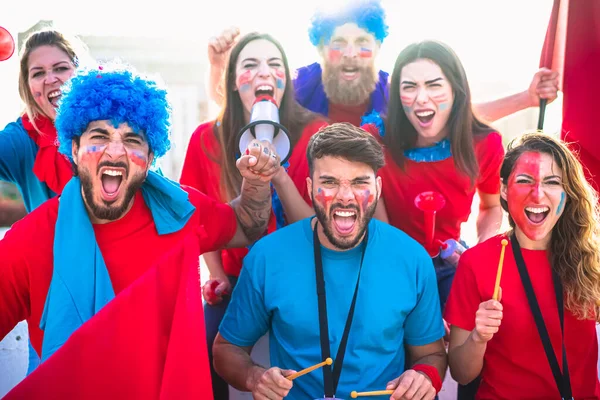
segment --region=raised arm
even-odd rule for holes
[[[491,101],[477,104],[473,104],[474,112],[487,122],[492,122],[530,107],[538,107],[540,98],[545,99],[550,103],[557,98],[559,82],[559,73],[546,68],[542,68],[535,73],[527,90],[515,94]]]
[[[246,154],[241,156],[236,163],[238,169],[243,178],[240,196],[231,201],[230,205],[234,209],[237,219],[237,229],[233,238],[225,247],[244,247],[252,243],[261,237],[267,229],[269,219],[271,215],[271,193],[270,182],[273,176],[280,168],[280,159],[270,143],[253,140],[249,145]]]
[[[212,100],[220,106],[223,101],[223,95],[224,91],[221,86],[223,81],[223,74],[226,69],[226,65],[231,48],[234,46],[240,34],[238,27],[230,27],[222,32],[219,36],[212,37],[209,41],[208,46],[209,72],[207,88],[209,96]]]

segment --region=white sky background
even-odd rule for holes
[[[542,45],[553,0],[383,0],[391,33],[383,44],[379,60],[379,67],[390,72],[398,52],[409,43],[424,39],[439,39],[453,47],[465,65],[475,100],[484,100],[525,88],[538,65]],[[285,48],[293,68],[315,61],[318,56],[308,40],[307,31],[310,17],[315,6],[323,4],[333,7],[344,2],[340,0],[263,0],[247,1],[229,0],[197,1],[193,11],[185,0],[170,0],[152,4],[148,1],[108,0],[101,1],[75,0],[64,0],[57,2],[30,0],[25,3],[15,0],[5,0],[0,17],[0,26],[6,27],[14,35],[43,19],[53,19],[61,28],[77,34],[86,34],[120,36],[169,36],[193,39],[202,45],[189,50],[205,53],[204,41],[228,25],[238,25],[245,31],[254,30],[267,31],[280,40]],[[5,69],[0,63],[0,74],[5,74]]]

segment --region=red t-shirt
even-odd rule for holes
[[[222,194],[220,185],[221,177],[221,171],[219,163],[214,160],[221,160],[220,144],[213,130],[214,120],[200,125],[192,135],[188,147],[180,181],[183,184],[194,187],[217,201],[226,201]],[[309,175],[308,163],[306,157],[307,144],[311,136],[327,123],[322,120],[316,120],[306,125],[299,140],[293,149],[289,161],[288,174],[294,183],[300,194],[310,205],[311,203],[306,183],[306,179]],[[233,276],[239,276],[243,259],[248,252],[248,248],[238,248],[236,249],[224,249],[221,253],[223,267],[226,274]],[[273,232],[276,228],[276,221],[273,213],[269,221],[268,232]]]
[[[498,194],[500,189],[500,168],[505,154],[500,133],[493,132],[476,139],[474,143],[476,157],[479,167],[479,176],[472,186],[469,178],[456,168],[453,157],[437,162],[416,162],[406,158],[404,171],[395,163],[388,149],[385,153],[386,165],[378,172],[382,179],[382,196],[385,202],[390,224],[402,230],[421,244],[425,243],[424,221],[423,212],[416,208],[414,201],[417,195],[426,191],[435,191],[441,193],[446,201],[445,206],[435,215],[435,238],[444,241],[448,239],[460,240],[460,226],[469,219],[473,199],[476,189],[488,194]]]
[[[477,399],[560,399],[558,391],[531,312],[509,242],[505,250],[504,261],[501,280],[503,312],[503,318],[498,333],[488,342],[485,354],[481,385],[477,394]],[[446,307],[445,316],[446,322],[471,332],[475,326],[475,315],[480,303],[492,298],[503,236],[498,235],[468,250],[461,256]],[[595,321],[577,319],[565,308],[564,320],[565,344],[573,394],[576,399],[600,398],[600,386],[597,367],[598,349]],[[522,249],[523,257],[556,355],[562,371],[561,332],[550,264],[545,251]]]
[[[97,242],[103,256],[115,293],[119,293],[139,277],[186,236],[202,224],[210,237],[211,243],[202,245],[203,251],[213,251],[226,245],[234,236],[237,225],[233,209],[225,204],[220,204],[192,188],[184,187],[196,209],[187,224],[179,232],[158,236],[151,212],[144,202],[141,192],[137,193],[131,210],[121,219],[107,224],[93,225]],[[59,201],[57,197],[44,203],[10,229],[0,243],[0,338],[4,337],[20,320],[27,319],[31,342],[36,351],[41,354],[43,332],[39,326],[53,272],[53,246]]]
[[[357,106],[351,106],[339,104],[335,104],[330,102],[328,108],[328,117],[333,123],[340,122],[347,122],[352,124],[356,126],[360,126],[362,117],[366,112],[370,103],[370,100],[365,103]]]

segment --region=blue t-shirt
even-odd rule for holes
[[[30,212],[47,200],[55,196],[45,183],[40,181],[34,173],[33,168],[37,153],[38,147],[28,134],[19,118],[17,121],[9,124],[0,132],[0,180],[7,181],[16,184],[23,198],[26,211]]]
[[[358,297],[336,397],[350,398],[350,391],[383,390],[389,381],[398,377],[405,370],[405,344],[418,346],[431,343],[443,337],[444,329],[439,305],[436,278],[431,259],[422,246],[398,229],[373,219],[369,225],[368,249],[365,254]],[[270,332],[270,358],[272,366],[299,371],[322,361],[321,354],[312,229],[310,217],[279,230],[258,241],[244,260],[244,264],[225,316],[220,327],[220,333],[228,341],[239,346],[252,346],[266,332]],[[325,281],[331,355],[335,359],[356,285],[363,245],[347,251],[333,251],[321,246]],[[316,399],[324,396],[323,375],[320,369],[294,380],[294,386],[287,399]]]

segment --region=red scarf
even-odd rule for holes
[[[70,162],[68,158],[58,152],[58,146],[57,133],[53,121],[44,116],[36,116],[35,123],[39,131],[39,133],[35,128],[26,114],[22,116],[22,124],[29,135],[39,148],[36,157],[34,164],[33,171],[37,178],[44,183],[56,194],[61,194],[63,189],[66,184],[73,176]]]

